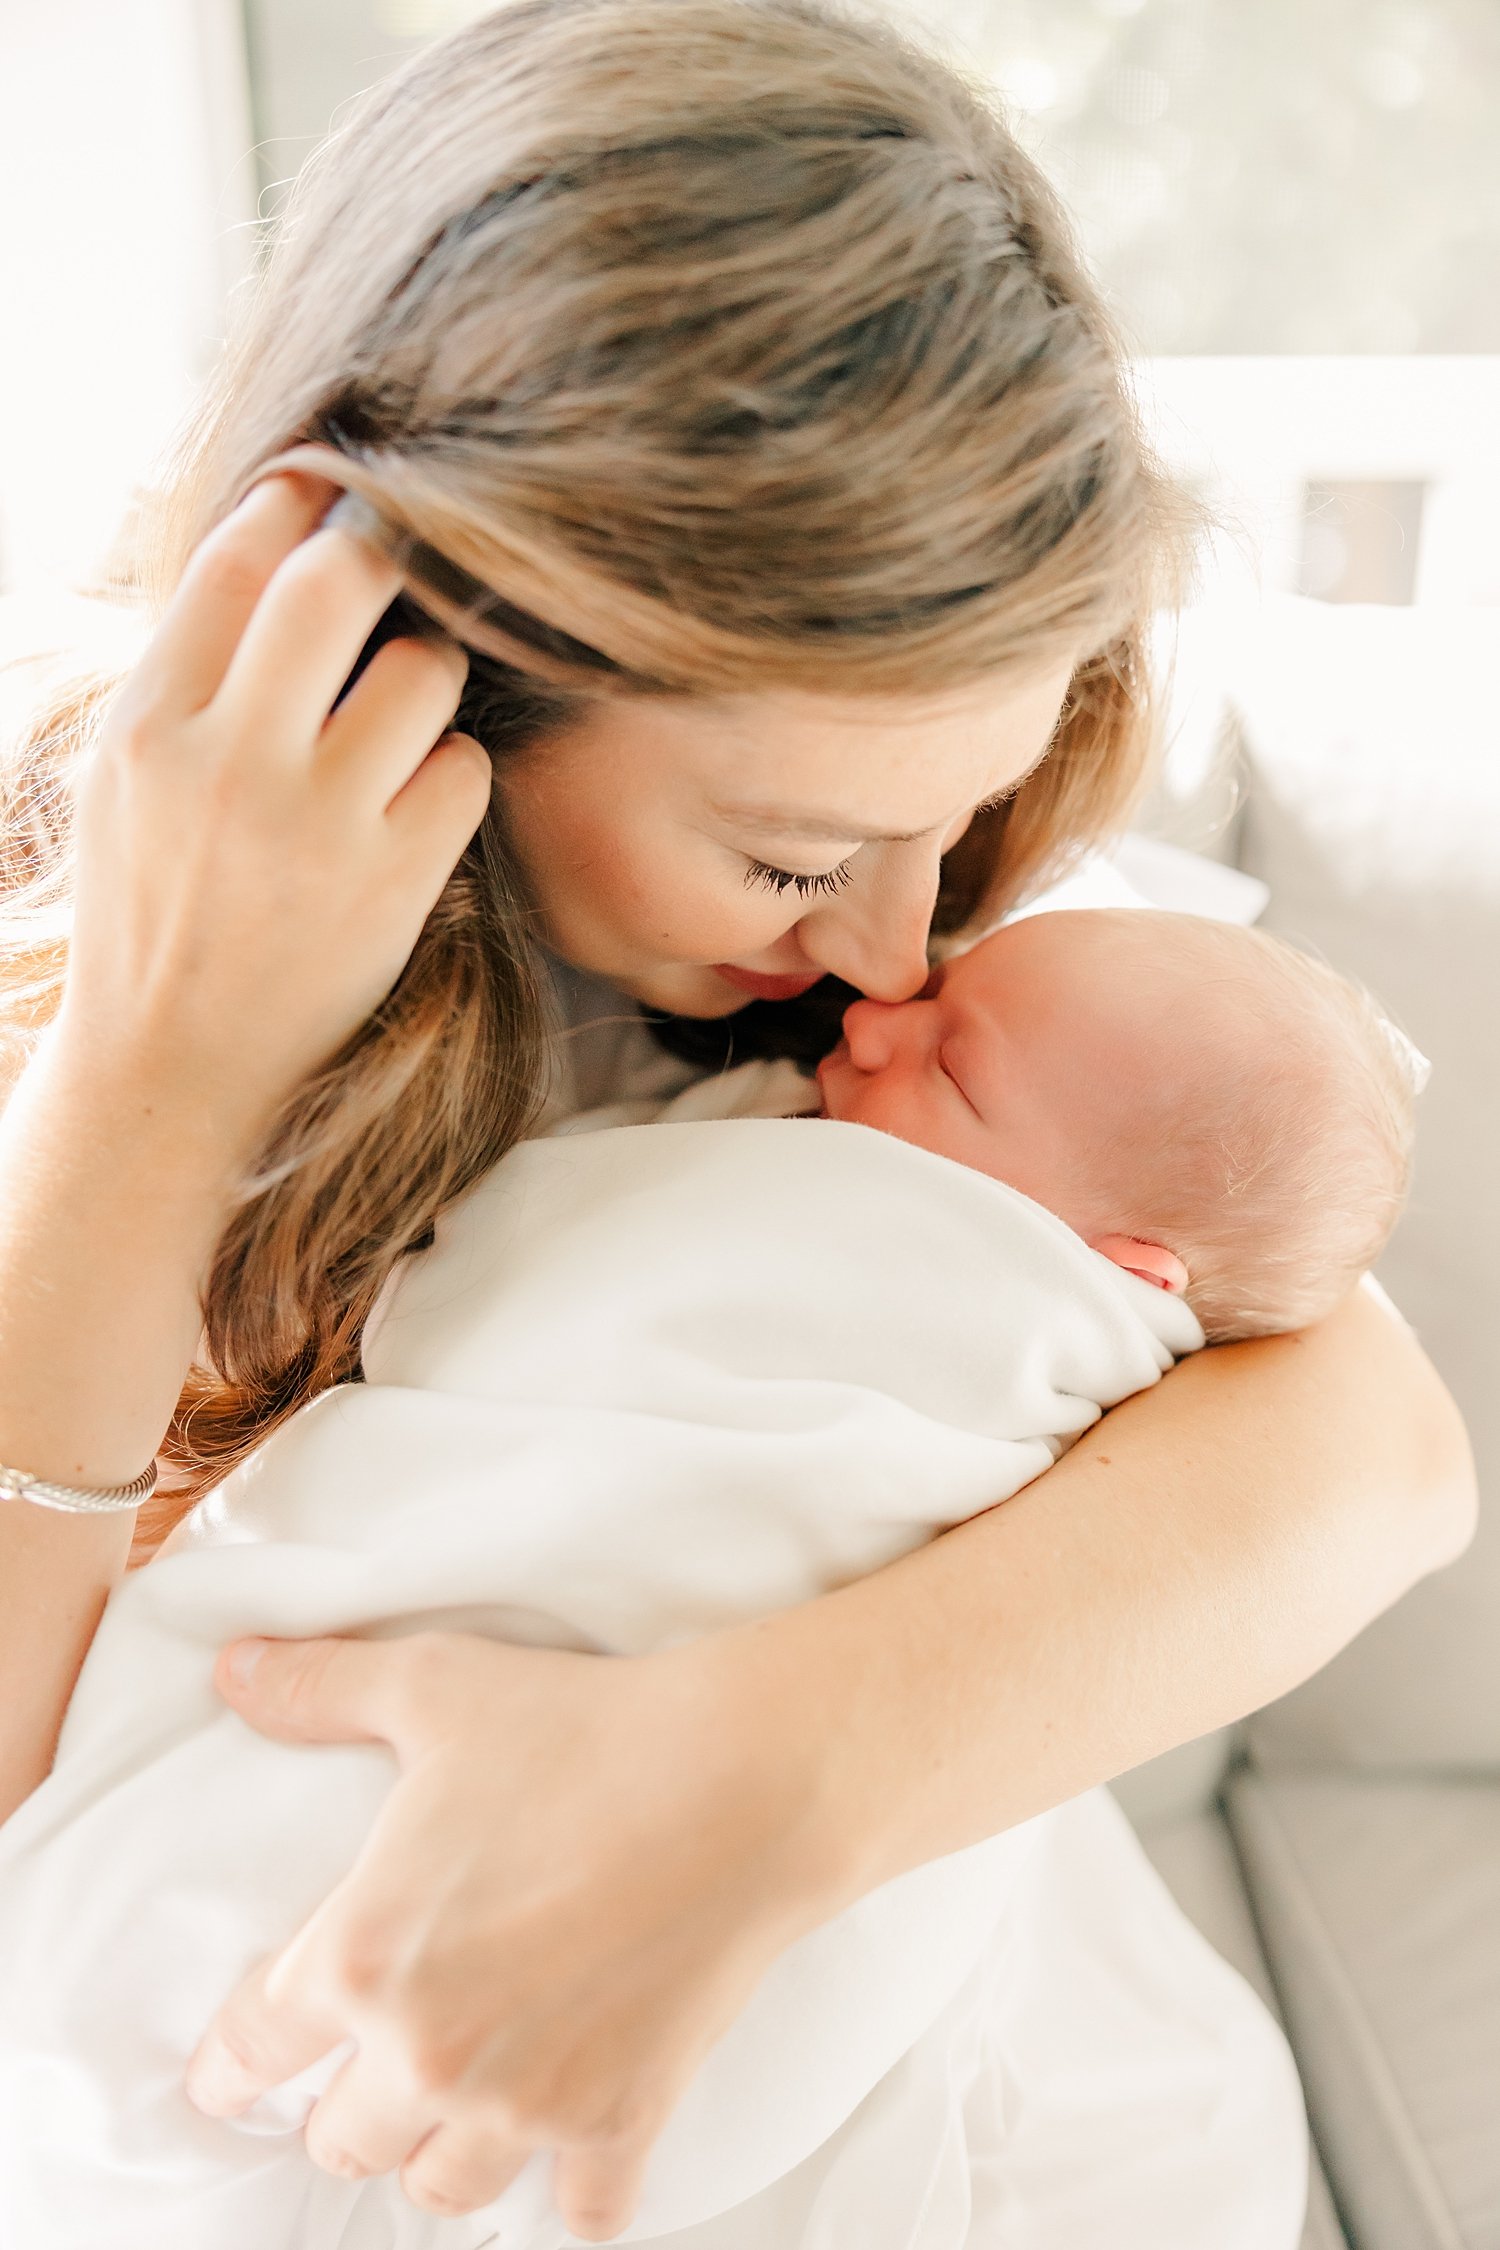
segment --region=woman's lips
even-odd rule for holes
[[[780,977],[759,974],[728,964],[713,964],[713,971],[727,982],[759,999],[772,1000],[789,1000],[807,991],[821,979],[823,972],[818,971],[804,976]]]

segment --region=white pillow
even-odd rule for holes
[[[1045,910],[1152,907],[1248,925],[1258,918],[1267,901],[1267,886],[1237,869],[1149,836],[1131,833],[1106,854],[1094,855],[1039,897],[1004,918],[1011,922]]]
[[[1276,595],[1237,640],[1230,687],[1248,763],[1240,863],[1271,888],[1262,926],[1310,945],[1337,967],[1362,979],[1433,1063],[1420,1103],[1416,1177],[1410,1206],[1378,1275],[1419,1335],[1468,1417],[1484,1491],[1500,1503],[1500,824],[1500,707],[1493,690],[1493,664],[1500,623],[1494,610],[1338,605]],[[1500,1637],[1500,1508],[1466,1558],[1420,1587],[1316,1679],[1253,1722],[1256,1753],[1265,1758],[1500,1768],[1500,1708],[1494,1656]]]

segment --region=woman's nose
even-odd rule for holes
[[[879,873],[821,904],[798,921],[797,935],[804,952],[821,967],[878,1002],[899,1003],[921,992],[929,977],[927,944],[940,873],[938,852],[893,845]]]

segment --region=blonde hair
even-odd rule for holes
[[[1187,915],[1133,914],[1111,918],[1140,928],[1171,921],[1172,979],[1165,1017],[1175,1041],[1193,1040],[1203,1058],[1188,1095],[1158,1130],[1124,1132],[1117,1147],[1117,1178],[1131,1178],[1134,1208],[1128,1230],[1165,1244],[1189,1269],[1186,1296],[1211,1343],[1291,1331],[1331,1311],[1383,1251],[1410,1191],[1419,1057],[1362,986],[1280,938]]]
[[[1049,757],[1006,806],[978,817],[946,863],[936,931],[989,923],[1123,824],[1143,782],[1155,726],[1145,640],[1154,610],[1182,599],[1202,510],[1160,468],[1142,437],[1117,336],[1056,200],[987,91],[877,17],[829,0],[516,0],[428,47],[366,94],[304,166],[222,362],[137,528],[136,585],[159,614],[198,541],[277,454],[306,441],[337,454],[340,478],[416,541],[497,594],[510,627],[481,647],[455,724],[509,758],[604,694],[709,692],[777,683],[914,694],[1064,658],[1076,667]],[[141,1517],[143,1546],[315,1392],[356,1375],[362,1322],[395,1261],[430,1239],[433,1219],[530,1127],[547,1079],[550,1025],[532,912],[495,795],[391,995],[334,1058],[289,1095],[219,1244],[204,1298],[208,1362],[191,1369],[163,1449],[172,1493]],[[0,1020],[23,1046],[55,1009],[65,965],[69,865],[66,775],[95,738],[117,681],[100,675],[56,696],[12,754],[6,781]],[[420,615],[403,596],[366,649]]]

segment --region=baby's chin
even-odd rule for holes
[[[846,1041],[842,1040],[817,1066],[814,1074],[818,1085],[821,1101],[820,1113],[822,1117],[857,1122],[857,1087],[859,1075],[850,1063]]]

